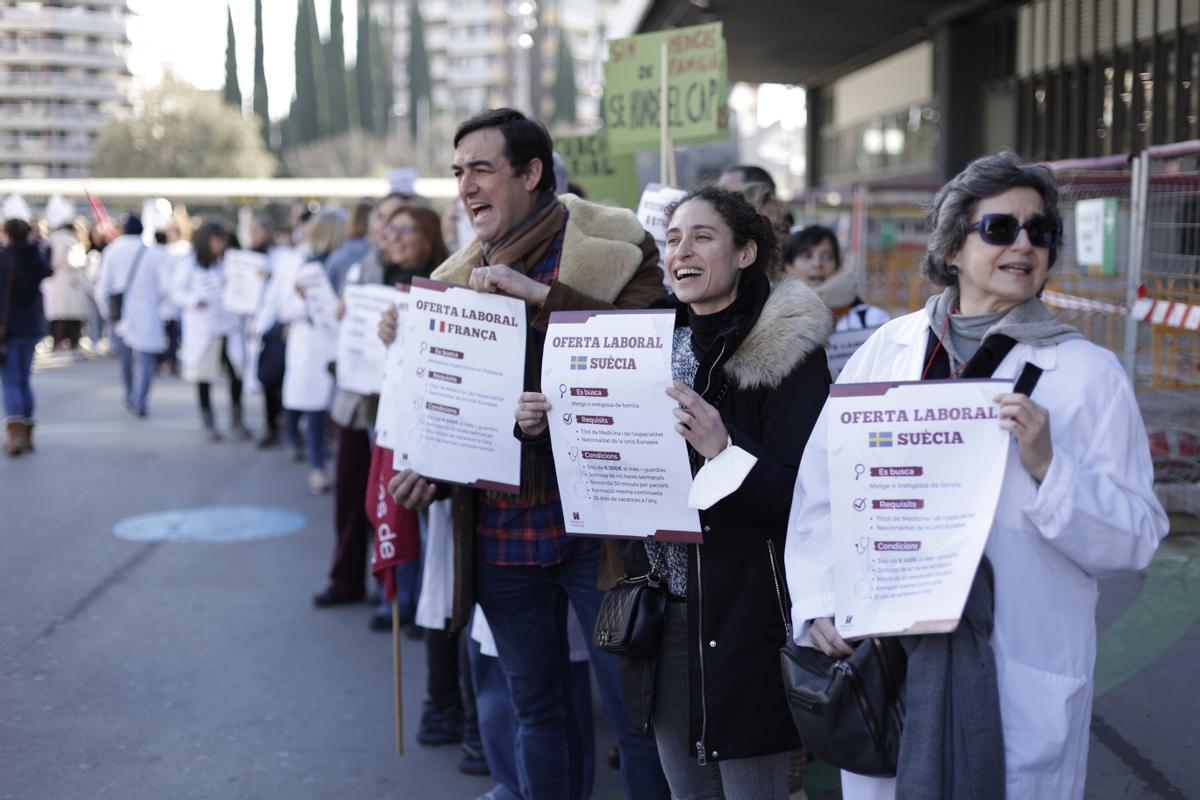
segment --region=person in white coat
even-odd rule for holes
[[[181,311],[182,332],[180,355],[183,378],[197,384],[197,396],[203,424],[210,441],[220,441],[222,437],[217,428],[211,400],[211,385],[225,374],[230,382],[231,432],[238,440],[248,440],[250,435],[243,422],[241,373],[245,358],[244,334],[240,318],[224,309],[222,301],[224,286],[223,255],[234,239],[229,225],[219,218],[208,218],[195,230],[192,240],[192,253],[178,261],[172,281],[171,300]]]
[[[334,381],[330,366],[336,357],[336,310],[331,317],[320,302],[323,297],[336,300],[324,269],[324,261],[343,239],[346,226],[346,213],[336,209],[327,209],[318,213],[304,231],[305,263],[285,262],[275,280],[279,296],[278,319],[287,324],[283,392],[283,405],[288,412],[302,414],[309,467],[309,490],[316,495],[328,491],[330,485],[324,468],[326,417],[333,397]]]
[[[1027,800],[1070,800],[1084,797],[1096,642],[1097,578],[1147,566],[1167,528],[1167,519],[1155,496],[1148,441],[1132,388],[1115,355],[1087,341],[1054,317],[1038,298],[1062,241],[1053,173],[1006,152],[974,161],[938,193],[929,212],[931,234],[922,271],[945,290],[920,311],[886,323],[850,358],[837,383],[893,381],[986,376],[1014,380],[1028,362],[1043,370],[1031,394],[1002,393],[996,399],[1001,427],[1012,434],[1004,481],[982,564],[967,609],[981,589],[982,608],[993,612],[976,626],[963,621],[954,633],[901,638],[910,663],[905,694],[907,716],[896,778],[873,778],[842,772],[844,798],[901,798],[1006,797]],[[823,414],[804,454],[795,490],[785,560],[798,640],[839,658],[851,652],[834,627],[834,552],[845,538],[831,528],[827,427]],[[913,675],[923,646],[952,646],[971,634],[981,639],[975,686],[944,685],[927,692],[928,661]],[[913,734],[913,717],[944,714],[970,727],[971,736],[937,739]],[[961,691],[974,703],[956,703]]]
[[[52,230],[47,239],[50,252],[50,263],[55,273],[43,285],[46,318],[50,323],[55,348],[73,350],[78,347],[82,332],[83,321],[88,318],[91,307],[89,301],[90,287],[84,273],[87,263],[86,252],[74,228],[74,207],[60,196],[54,195],[46,206],[46,221]]]
[[[126,407],[140,418],[146,416],[148,396],[158,356],[166,348],[166,340],[159,316],[159,305],[167,290],[163,277],[164,273],[157,262],[161,255],[143,243],[141,220],[135,215],[130,215],[124,224],[123,233],[103,250],[94,295],[102,314],[110,321],[113,345],[118,355]],[[123,294],[120,320],[111,319],[109,298],[115,294]]]

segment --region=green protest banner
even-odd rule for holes
[[[638,204],[639,190],[635,157],[631,154],[616,155],[609,152],[607,136],[603,133],[581,136],[558,136],[554,138],[555,149],[564,160],[569,180],[582,186],[590,200],[635,210]]]
[[[674,144],[694,143],[720,138],[727,134],[728,113],[726,104],[728,91],[726,55],[721,22],[642,35],[609,42],[609,58],[605,66],[604,112],[610,151],[616,155],[659,147],[661,142],[660,117],[663,66],[662,47],[667,47],[667,134]]]

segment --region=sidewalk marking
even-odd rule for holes
[[[1152,562],[1145,572],[1145,582],[1141,593],[1131,606],[1099,636],[1093,695],[1098,697],[1122,683],[1156,661],[1173,645],[1187,634],[1193,624],[1200,616],[1200,537],[1173,535],[1163,540]]]
[[[250,506],[217,506],[140,514],[120,520],[114,525],[113,532],[118,538],[135,541],[242,542],[290,535],[308,524],[305,514],[284,509]]]

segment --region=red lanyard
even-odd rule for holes
[[[948,314],[942,326],[940,334],[937,337],[937,342],[925,366],[920,379],[922,381],[926,380],[927,375],[938,352],[943,346],[942,340],[947,333],[950,322],[950,315]],[[965,367],[965,362],[950,372],[950,378],[957,378],[959,374]],[[951,314],[956,310],[954,309]]]

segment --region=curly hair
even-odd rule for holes
[[[1012,188],[1023,187],[1034,189],[1042,198],[1045,215],[1056,219],[1060,218],[1058,207],[1058,187],[1052,171],[1046,165],[1026,162],[1014,153],[1008,150],[976,159],[938,191],[926,212],[929,235],[926,253],[921,264],[921,272],[938,286],[951,286],[957,284],[957,274],[947,262],[961,249],[968,235],[972,217],[978,201],[998,195]],[[1057,248],[1050,248],[1048,266],[1053,267],[1057,257]]]
[[[779,243],[774,229],[766,217],[762,216],[740,192],[722,188],[710,183],[690,191],[681,199],[667,206],[666,217],[669,221],[681,206],[693,200],[707,201],[732,231],[735,245],[739,249],[752,240],[757,244],[757,253],[755,261],[745,269],[768,275],[778,255]]]

